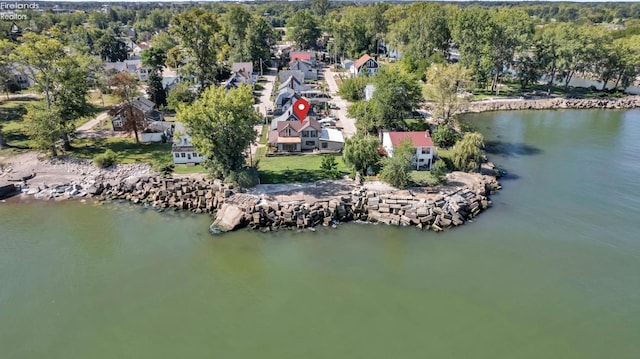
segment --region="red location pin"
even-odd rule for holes
[[[309,104],[306,100],[301,98],[294,103],[294,112],[297,117],[301,123],[303,122],[306,117],[309,110]]]

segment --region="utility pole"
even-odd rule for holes
[[[260,76],[263,76],[263,59],[261,58],[259,59],[260,63]]]

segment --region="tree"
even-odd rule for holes
[[[377,103],[373,101],[357,101],[350,106],[347,111],[348,115],[352,118],[356,119],[357,130],[365,134],[369,133],[369,131],[374,130],[378,125],[377,114],[380,112],[376,109]]]
[[[347,100],[352,102],[357,101],[364,100],[365,95],[364,94],[365,87],[372,82],[371,78],[364,76],[356,76],[358,77],[348,78],[343,81],[339,88],[339,95],[343,98]]]
[[[139,87],[136,79],[129,73],[123,72],[113,76],[111,80],[111,86],[113,89],[113,95],[120,100],[121,104],[116,106],[110,110],[109,115],[119,115],[123,117],[125,121],[123,128],[129,133],[134,132],[136,143],[139,144],[139,139],[138,132],[144,129],[144,116],[140,110],[135,107],[133,102],[139,91]]]
[[[393,186],[399,188],[404,188],[410,183],[411,179],[410,175],[415,154],[415,149],[410,139],[406,138],[398,146],[393,149],[392,157],[383,158],[383,167],[380,173],[380,178]]]
[[[442,184],[446,182],[446,175],[448,171],[447,165],[442,159],[436,161],[430,171],[431,174],[434,178],[438,184]]]
[[[95,47],[97,52],[101,58],[111,62],[117,62],[126,60],[128,55],[126,44],[115,36],[115,35],[112,31],[108,31],[98,39],[95,43]]]
[[[426,97],[433,102],[432,106],[433,110],[433,117],[442,119],[446,122],[449,122],[453,115],[461,109],[467,101],[458,95],[464,92],[470,81],[469,73],[462,65],[458,64],[447,65],[445,64],[433,64],[427,71],[426,75],[427,85],[425,89]]]
[[[96,64],[92,59],[84,55],[71,54],[66,56],[58,61],[55,66],[52,78],[52,101],[55,105],[57,109],[62,130],[62,137],[65,150],[71,150],[71,137],[75,132],[75,120],[88,115],[92,107],[87,103],[87,97],[89,90],[89,83],[90,74],[95,71],[94,68]]]
[[[181,104],[190,104],[194,101],[194,96],[190,89],[189,83],[185,82],[180,82],[177,86],[170,90],[167,99],[167,108],[176,112],[180,105]]]
[[[458,138],[458,134],[451,128],[448,125],[444,124],[437,127],[433,132],[432,137],[433,141],[438,147],[442,148],[446,148],[454,145]]]
[[[57,40],[48,38],[42,35],[38,35],[33,33],[26,33],[22,38],[23,42],[15,50],[10,56],[10,60],[18,64],[18,69],[25,73],[37,86],[39,90],[45,94],[45,99],[48,110],[51,106],[52,98],[51,94],[53,83],[53,79],[56,63],[65,56],[63,45]]]
[[[439,53],[443,59],[448,57],[448,52],[451,41],[451,36],[446,12],[444,7],[438,4],[426,3],[415,3],[405,9],[399,21],[390,22],[390,34],[391,42],[397,45],[402,53],[402,61],[409,72],[423,76],[426,69],[433,61],[435,53]]]
[[[312,3],[311,8],[314,14],[321,17],[326,15],[326,14],[331,6],[328,0],[313,0]]]
[[[452,158],[453,163],[456,169],[467,172],[475,171],[479,168],[481,159],[481,149],[483,145],[483,137],[480,133],[475,132],[471,133],[466,133],[461,140],[456,143],[453,149]]]
[[[165,64],[167,57],[166,53],[160,48],[150,47],[152,48],[145,49],[141,54],[142,65],[149,67],[152,71],[159,72],[161,71]]]
[[[302,49],[312,49],[316,47],[317,41],[321,34],[318,24],[314,17],[307,10],[297,12],[287,21],[286,26],[287,35],[290,40],[296,43],[297,46]]]
[[[163,87],[162,82],[162,78],[157,71],[151,71],[149,75],[148,81],[147,92],[151,100],[155,103],[157,107],[166,106],[167,104],[167,95]]]
[[[63,129],[60,123],[59,115],[56,108],[50,106],[45,103],[38,103],[28,107],[27,113],[24,118],[26,126],[27,132],[32,142],[34,150],[50,151],[51,157],[57,157],[57,151],[56,146],[63,133]]]
[[[363,133],[359,133],[345,141],[345,146],[343,152],[343,159],[348,166],[353,168],[354,171],[363,174],[368,173],[370,168],[375,171],[378,169],[380,157],[378,150],[380,143],[378,139],[372,136],[361,135]]]
[[[322,156],[322,160],[320,168],[324,172],[326,176],[332,179],[340,178],[340,172],[338,169],[338,164],[336,161],[335,156],[327,154]]]
[[[0,42],[0,88],[1,88],[0,92],[5,92],[8,99],[9,86],[12,81],[12,74],[10,69],[11,63],[11,54],[14,50],[15,46],[13,43],[3,38]]]
[[[182,13],[172,18],[170,28],[173,34],[180,38],[181,46],[186,49],[193,67],[195,76],[197,77],[200,84],[200,91],[204,91],[210,84],[215,84],[218,71],[217,56],[217,50],[219,46],[218,34],[220,27],[215,13],[197,8],[192,8],[191,10]]]
[[[177,120],[184,123],[187,127],[187,132],[192,138],[192,142],[199,153],[207,157],[205,164],[215,178],[223,178],[227,176],[233,171],[238,171],[244,166],[245,160],[244,154],[249,144],[256,139],[255,125],[259,123],[261,119],[254,109],[254,101],[252,91],[249,86],[242,86],[227,92],[223,87],[210,87],[201,94],[200,98],[190,105],[183,105],[178,108]]]
[[[374,80],[376,87],[375,91],[370,102],[375,110],[375,119],[377,125],[387,129],[391,129],[404,127],[404,119],[422,99],[421,87],[417,81],[409,75],[405,74],[394,68],[388,68],[382,67]]]
[[[275,34],[272,27],[266,22],[264,18],[255,15],[252,19],[252,24],[248,29],[244,40],[242,44],[244,57],[242,61],[250,61],[254,64],[254,68],[262,68],[261,64],[265,62],[268,64],[271,57],[271,46],[276,43]]]

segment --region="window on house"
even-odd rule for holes
[[[183,145],[187,145],[187,138],[183,138],[182,141],[183,141]]]
[[[422,147],[422,154],[430,154],[431,150],[430,152],[430,147]]]
[[[291,135],[291,128],[286,128],[284,132],[285,132],[285,136],[290,137]]]
[[[178,158],[180,157],[179,153],[175,153],[174,155],[177,159]]]
[[[321,145],[322,148],[324,149],[328,148],[328,143],[326,142],[322,142]]]
[[[184,158],[186,157],[185,153],[181,153],[181,157]]]
[[[307,131],[303,131],[302,133],[302,137],[307,138],[305,137],[309,137],[309,132]]]
[[[305,144],[307,146],[314,146],[316,144],[315,141],[306,141]]]

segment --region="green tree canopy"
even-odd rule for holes
[[[404,124],[403,120],[415,107],[423,99],[421,88],[417,80],[395,68],[382,67],[374,79],[376,87],[371,100],[369,102],[373,103],[377,125],[387,129],[403,128]]]
[[[466,101],[460,96],[465,90],[469,84],[470,78],[468,71],[461,64],[434,64],[427,70],[426,75],[427,85],[425,88],[425,95],[432,103],[432,114],[434,118],[440,118],[447,122],[452,118],[452,116],[464,106]]]
[[[461,140],[456,143],[453,149],[452,156],[452,160],[455,167],[460,171],[471,172],[478,170],[481,162],[481,149],[483,145],[483,137],[480,133],[475,132],[471,133],[466,133]]]
[[[392,157],[384,158],[382,162],[383,166],[380,176],[381,179],[395,187],[400,188],[404,188],[408,186],[411,180],[410,174],[412,169],[412,164],[415,154],[415,149],[410,139],[406,137],[400,144],[400,145],[394,148]]]
[[[291,18],[289,18],[286,24],[288,38],[292,41],[295,42],[298,47],[302,49],[315,49],[317,41],[321,34],[317,20],[310,14],[308,10],[297,11]]]
[[[205,164],[215,178],[223,178],[234,172],[241,170],[245,162],[245,152],[249,145],[256,137],[254,126],[260,122],[260,117],[253,108],[254,101],[252,91],[249,86],[242,86],[227,92],[223,87],[209,87],[193,104],[180,106],[177,113],[177,120],[184,123],[187,127],[187,133],[192,137],[192,141],[197,151],[207,157]]]
[[[376,137],[363,135],[359,132],[357,135],[347,139],[345,142],[345,146],[343,152],[343,159],[347,165],[353,168],[357,173],[366,174],[370,168],[376,171],[379,166],[380,156],[378,150],[380,143]]]

